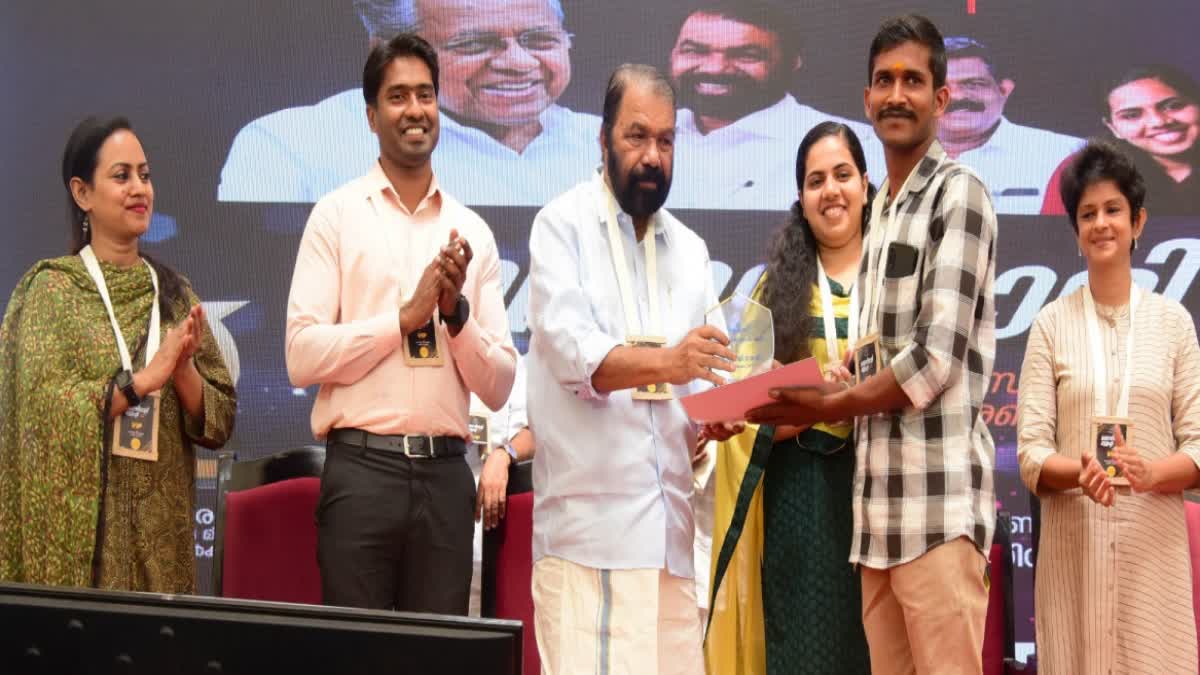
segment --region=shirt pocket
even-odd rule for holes
[[[885,317],[881,323],[881,343],[890,358],[907,346],[912,340],[912,335],[921,300],[921,281],[923,276],[924,252],[922,248],[906,242],[900,242],[913,250],[911,264],[899,269],[891,269],[892,275],[887,274],[890,267],[885,267],[882,296],[886,299],[883,311],[891,317]]]

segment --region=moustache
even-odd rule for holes
[[[1189,125],[1174,121],[1172,121],[1150,128],[1151,133],[1172,132],[1183,132],[1187,130]]]
[[[982,102],[972,99],[957,99],[950,102],[947,107],[946,113],[952,113],[956,111],[982,112],[986,109]]]
[[[655,168],[648,168],[637,171],[631,172],[629,181],[631,185],[645,181],[653,181],[659,190],[665,187],[666,181],[665,175],[661,169]]]
[[[906,119],[915,120],[915,114],[906,108],[895,106],[883,108],[877,115],[877,120],[882,120],[889,117],[897,117]]]

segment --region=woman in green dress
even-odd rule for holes
[[[870,673],[868,650],[861,618],[861,586],[856,572],[848,562],[853,524],[851,509],[855,455],[850,423],[799,428],[775,428],[775,444],[763,475],[764,540],[763,563],[763,597],[768,673]],[[824,369],[839,366],[848,344],[852,306],[851,290],[857,279],[870,193],[863,150],[854,132],[844,125],[830,122],[816,126],[800,143],[797,165],[798,200],[792,207],[791,221],[775,238],[762,283],[762,300],[775,317],[775,355],[783,364],[815,356]],[[822,285],[829,291],[828,304],[822,298]],[[833,321],[824,320],[832,309]],[[826,334],[830,323],[834,334]]]
[[[722,446],[727,461],[717,468],[739,466],[734,456],[743,456],[744,475],[731,481],[718,474],[717,517],[732,512],[729,533],[717,559],[716,573],[731,585],[713,601],[714,611],[742,611],[757,604],[758,589],[746,589],[747,567],[761,558],[761,597],[766,672],[775,675],[807,673],[856,675],[870,673],[868,649],[861,618],[861,592],[857,571],[849,564],[852,530],[852,490],[855,456],[850,423],[809,427],[749,427],[742,436]],[[833,380],[853,335],[857,303],[851,291],[857,279],[868,205],[874,191],[867,179],[864,152],[854,132],[842,123],[826,122],[812,128],[799,146],[796,171],[799,198],[792,206],[790,222],[773,238],[767,266],[755,289],[755,297],[773,312],[776,360],[786,364],[814,356]],[[728,620],[716,615],[708,639],[709,667],[749,675],[760,673],[754,617]],[[738,485],[736,503],[721,493],[723,486]],[[757,555],[743,547],[755,547],[761,533],[762,551]],[[756,496],[761,475],[761,498]]]
[[[69,204],[73,255],[39,261],[21,279],[9,300],[0,332],[0,581],[190,594],[194,586],[193,499],[196,444],[215,449],[223,445],[232,431],[236,404],[233,382],[188,280],[139,252],[139,238],[149,227],[155,197],[144,152],[126,119],[87,119],[74,129],[63,155],[62,174]],[[113,454],[114,424],[123,419],[134,429],[157,407],[156,423],[142,435],[120,435],[131,456]],[[150,339],[150,327],[158,322],[157,339]]]

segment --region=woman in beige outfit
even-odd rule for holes
[[[1042,518],[1036,593],[1036,633],[1039,667],[1046,674],[1197,673],[1197,648],[1188,542],[1182,492],[1200,482],[1200,354],[1192,318],[1180,304],[1132,284],[1131,254],[1146,222],[1144,182],[1130,160],[1108,143],[1092,141],[1064,172],[1061,193],[1088,270],[1087,285],[1043,308],[1030,331],[1020,382],[1018,455],[1022,480],[1041,500]],[[1128,418],[1130,434],[1115,437],[1110,458],[1130,485],[1122,486],[1097,459],[1093,419],[1104,415]]]

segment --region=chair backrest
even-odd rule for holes
[[[305,446],[259,459],[240,462],[236,461],[236,454],[227,452],[219,454],[218,467],[217,496],[213,566],[213,595],[224,596],[225,567],[224,563],[228,496],[232,493],[246,491],[280,482],[305,478],[319,479],[322,472],[325,458],[325,448],[320,446]],[[290,500],[301,496],[295,492],[289,490],[286,498]],[[286,492],[272,491],[275,498],[284,498]],[[311,483],[306,489],[312,489]]]
[[[1006,670],[1006,661],[1014,658],[1014,635],[1012,587],[1011,538],[1011,516],[1006,510],[997,513],[996,527],[989,558],[989,574],[990,584],[983,645],[983,671],[985,675],[1002,675]]]
[[[1200,504],[1196,501],[1200,497],[1191,492],[1185,492],[1185,517],[1188,534],[1192,576],[1192,590],[1195,619],[1197,623],[1198,643],[1200,643]]]
[[[481,612],[483,617],[517,619],[523,622],[523,659],[525,675],[539,675],[540,661],[537,650],[531,589],[532,565],[532,517],[533,511],[532,462],[524,462],[513,467],[510,473],[507,494],[506,515],[497,527],[484,533],[481,572]]]

